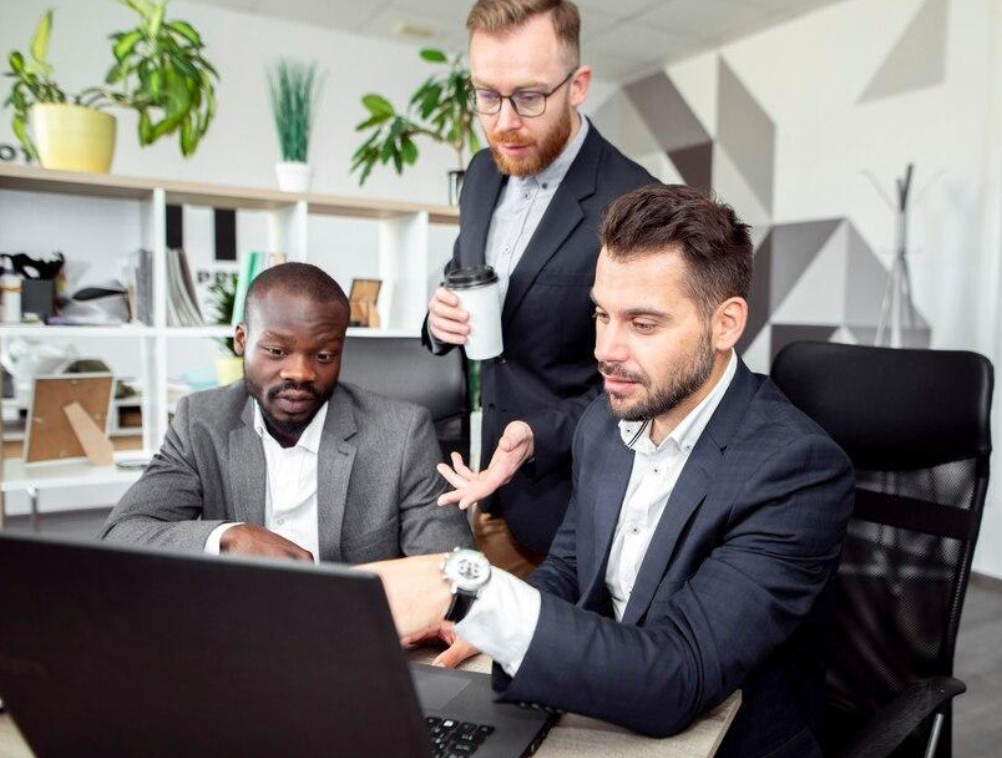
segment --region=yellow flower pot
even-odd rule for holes
[[[242,357],[236,356],[224,356],[216,358],[216,369],[217,381],[219,386],[225,386],[242,378],[244,374],[243,369],[243,361]]]
[[[107,173],[110,169],[114,151],[116,131],[116,119],[109,114],[82,106],[65,104],[39,103],[31,108],[31,124],[34,141],[42,164],[47,169],[101,173]]]

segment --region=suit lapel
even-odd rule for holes
[[[476,193],[472,192],[468,203],[462,210],[463,231],[467,236],[464,247],[470,254],[469,258],[461,257],[461,266],[485,265],[487,237],[494,209],[507,178],[498,171],[492,159],[488,161],[488,165],[485,172],[486,176],[479,180]]]
[[[347,492],[357,446],[351,439],[356,433],[357,429],[351,403],[346,393],[341,387],[337,387],[330,400],[318,454],[317,482],[318,528],[321,561],[342,562],[341,539]]]
[[[742,419],[760,384],[739,358],[737,368],[731,384],[695,446],[670,496],[640,568],[635,586],[624,613],[623,623],[636,624],[647,610],[675,552],[677,542],[696,509],[704,501],[711,482],[715,480],[729,441],[740,426]]]
[[[602,151],[602,139],[592,124],[581,149],[558,188],[520,260],[512,272],[502,311],[502,326],[507,327],[513,316],[539,272],[560,248],[563,243],[584,218],[581,201],[595,193],[597,173]]]
[[[592,596],[604,586],[606,569],[614,533],[631,475],[635,453],[622,442],[614,425],[615,438],[606,458],[606,464],[595,495],[594,523],[595,537],[595,565],[591,567],[586,591],[581,595],[583,607],[591,607],[596,599]]]
[[[234,518],[239,521],[264,526],[265,522],[266,490],[266,462],[261,440],[254,428],[254,399],[249,396],[240,417],[242,423],[230,432],[228,469],[231,489],[233,493]]]

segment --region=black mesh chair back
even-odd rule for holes
[[[444,457],[457,450],[468,460],[469,440],[469,416],[467,378],[462,350],[455,350],[443,356],[435,356],[423,347],[419,337],[366,337],[348,336],[344,347],[339,380],[353,384],[376,394],[421,405],[430,411]]]
[[[796,406],[813,418],[846,451],[856,468],[857,486],[854,512],[845,542],[834,594],[834,619],[826,645],[829,703],[825,740],[826,755],[837,755],[878,711],[920,679],[952,675],[955,643],[989,478],[990,418],[993,376],[991,362],[976,353],[893,349],[806,342],[787,345],[773,361],[772,379]],[[893,756],[924,756],[932,727],[929,719],[894,752]],[[936,756],[946,758],[951,754],[950,707],[948,700],[937,725]]]

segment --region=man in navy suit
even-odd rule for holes
[[[767,377],[752,374],[733,350],[746,324],[753,254],[748,231],[729,208],[686,186],[655,186],[638,189],[612,204],[603,221],[602,244],[592,296],[595,306],[597,359],[606,391],[583,414],[574,437],[573,496],[545,563],[524,583],[501,570],[479,571],[489,577],[461,590],[475,595],[465,614],[449,611],[458,635],[495,659],[495,686],[503,700],[530,702],[600,718],[654,736],[672,735],[740,688],[744,701],[718,753],[727,758],[800,758],[820,756],[817,738],[825,675],[817,646],[852,504],[853,474],[849,460],[825,432],[789,403]],[[433,556],[371,565],[382,575],[399,630],[409,635],[431,624],[439,635],[452,588]]]
[[[476,483],[462,492],[462,506],[480,501],[474,530],[482,550],[507,568],[524,576],[543,559],[570,499],[570,447],[577,420],[602,387],[593,359],[589,293],[598,254],[598,227],[602,208],[625,192],[654,181],[648,172],[616,151],[577,110],[585,101],[593,72],[579,60],[580,16],[574,4],[565,0],[479,0],[468,15],[473,102],[489,146],[471,159],[462,190],[460,232],[446,270],[490,264],[500,277],[504,354],[481,363],[482,437],[483,470]],[[430,300],[424,341],[437,355],[464,344],[470,327],[455,295],[443,287]],[[454,455],[454,466],[465,475],[468,471]]]

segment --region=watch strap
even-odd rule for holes
[[[458,590],[453,593],[451,603],[444,620],[450,622],[457,623],[463,619],[468,613],[477,597],[477,595],[473,593]]]

